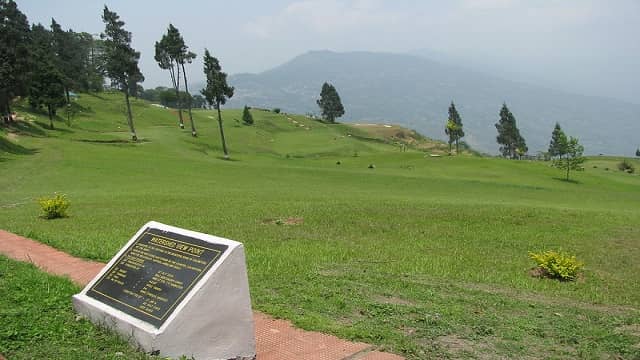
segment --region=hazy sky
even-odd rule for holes
[[[205,46],[220,60],[224,71],[231,73],[264,71],[306,51],[327,49],[338,51],[364,50],[394,52],[434,51],[453,62],[492,72],[506,78],[540,84],[581,93],[608,96],[640,103],[640,4],[640,0],[401,0],[392,1],[372,0],[301,0],[237,1],[195,0],[172,1],[162,0],[112,0],[105,2],[110,9],[117,12],[133,35],[133,46],[142,53],[141,68],[147,80],[142,86],[151,87],[169,84],[168,74],[161,72],[153,58],[153,46],[171,22],[178,27],[191,49],[201,57]],[[19,8],[26,13],[31,23],[49,24],[52,16],[64,27],[96,34],[103,30],[101,15],[105,1],[81,0],[18,0]],[[188,71],[194,82],[202,78],[201,61],[196,61]]]

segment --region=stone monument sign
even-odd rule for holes
[[[150,221],[142,227],[105,267],[73,300],[76,311],[96,323],[113,329],[146,351],[169,357],[177,358],[183,355],[201,360],[253,359],[256,355],[253,321],[243,245],[235,241],[186,230]]]

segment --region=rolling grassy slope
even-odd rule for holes
[[[640,356],[640,263],[636,260],[640,255],[640,176],[604,169],[603,161],[614,165],[618,159],[598,158],[585,166],[586,170],[572,175],[577,183],[560,181],[564,173],[543,163],[466,156],[433,158],[411,148],[405,152],[384,141],[367,140],[363,130],[339,124],[328,125],[300,116],[252,110],[256,125],[240,126],[241,110],[224,110],[223,115],[232,161],[222,160],[215,112],[201,110],[193,112],[200,136],[192,139],[189,130],[179,130],[174,112],[138,101],[133,104],[140,143],[129,143],[121,97],[115,93],[97,96],[83,95],[78,102],[83,109],[74,119],[71,128],[58,121],[56,130],[43,129],[44,116],[18,109],[25,120],[18,128],[4,129],[3,147],[12,150],[0,154],[0,228],[28,236],[82,257],[106,261],[149,219],[242,241],[246,247],[254,308],[293,320],[299,326],[373,343],[415,359],[436,357],[633,358]],[[587,264],[583,276],[574,284],[531,278],[528,252],[560,248],[574,253]],[[49,221],[40,218],[35,199],[56,192],[66,193],[72,202],[69,218]],[[11,341],[0,336],[0,346]]]

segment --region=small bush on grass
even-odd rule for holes
[[[42,198],[38,200],[38,204],[39,203],[44,214],[41,216],[47,219],[62,218],[67,216],[66,212],[70,205],[70,201],[66,199],[66,195],[55,194],[55,196],[50,198]]]
[[[629,173],[633,173],[635,169],[634,168],[632,164],[626,160],[624,160],[618,164],[618,168],[620,171],[624,171]]]
[[[571,281],[575,280],[579,272],[584,265],[582,262],[578,261],[574,255],[570,255],[566,253],[558,252],[552,250],[538,253],[529,252],[529,256],[537,263],[538,267],[541,271],[541,275],[545,277],[557,279],[564,281]]]

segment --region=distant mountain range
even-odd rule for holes
[[[246,105],[269,108],[277,107],[292,113],[320,113],[316,103],[323,82],[327,81],[333,84],[339,92],[347,113],[339,120],[343,122],[369,122],[392,123],[412,128],[431,138],[445,139],[444,129],[449,104],[453,99],[462,117],[466,136],[464,140],[475,149],[490,153],[497,153],[495,125],[501,105],[505,101],[516,118],[518,126],[529,147],[529,152],[546,151],[555,122],[559,122],[567,134],[578,137],[584,146],[586,154],[633,155],[640,144],[640,106],[612,99],[578,95],[507,80],[413,55],[365,52],[348,52],[312,51],[299,56],[280,66],[258,74],[239,74],[230,76],[229,81],[237,90],[227,106],[240,107]]]

